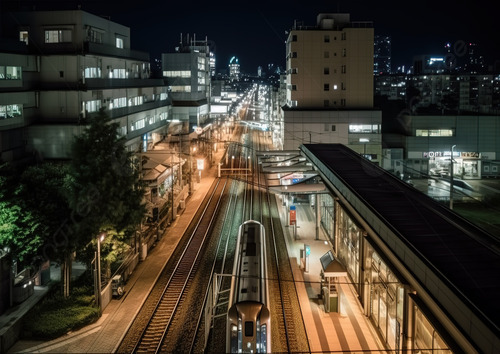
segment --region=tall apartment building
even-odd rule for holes
[[[313,27],[296,23],[290,32],[287,42],[287,83],[289,87],[287,93],[287,100],[290,107],[308,108],[329,107],[343,109],[347,108],[364,109],[373,107],[373,28],[371,22],[350,22],[350,14],[319,14],[317,18],[317,25]]]
[[[301,143],[343,143],[375,162],[380,162],[381,148],[381,112],[373,109],[373,91],[374,33],[372,22],[350,22],[350,14],[342,13],[322,13],[317,16],[316,26],[307,26],[297,21],[289,32],[286,44],[286,104],[283,108],[284,126],[284,149],[296,149]]]
[[[1,160],[17,160],[27,153],[48,159],[65,159],[70,157],[70,149],[74,136],[82,132],[85,127],[85,118],[99,113],[101,109],[119,125],[119,134],[126,137],[127,148],[133,152],[147,149],[148,145],[158,140],[165,134],[171,114],[171,105],[163,79],[151,79],[149,54],[132,50],[130,42],[130,29],[107,19],[79,10],[69,11],[45,11],[11,12],[2,14],[2,33],[5,38],[0,45],[0,136]]]

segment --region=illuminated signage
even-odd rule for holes
[[[450,151],[430,151],[428,152],[423,152],[423,157],[425,158],[450,157],[451,153]],[[480,153],[478,152],[460,152],[454,151],[453,153],[453,157],[468,158],[480,158]]]

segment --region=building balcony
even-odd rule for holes
[[[162,107],[168,106],[172,105],[171,104],[170,100],[165,100],[151,101],[135,106],[131,106],[116,108],[110,110],[106,109],[105,111],[106,115],[112,119],[116,119],[125,116],[140,112],[147,111]],[[99,112],[95,112],[91,113],[87,113],[88,117],[96,116],[100,114]]]
[[[169,95],[172,99],[172,101],[202,101],[207,99],[207,95],[206,92],[201,91],[203,92],[169,92]]]
[[[84,54],[95,54],[99,55],[117,57],[133,59],[148,62],[148,64],[150,60],[149,53],[137,51],[126,48],[118,48],[97,43],[91,42],[84,42]]]
[[[112,79],[108,78],[86,78],[82,84],[82,90],[97,90],[108,89],[123,88],[136,87],[140,88],[143,87],[147,87],[164,86],[165,84],[163,79],[154,79],[126,78],[128,79],[116,78]]]

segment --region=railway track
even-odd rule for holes
[[[265,227],[268,241],[268,259],[273,261],[268,261],[269,283],[273,313],[273,351],[286,352],[309,352],[310,350],[301,311],[288,254],[274,195],[269,192],[265,175],[260,173],[255,175],[258,194],[259,205],[258,209],[260,219]],[[260,135],[253,139],[261,139]],[[264,145],[259,143],[260,147]]]
[[[226,178],[231,186],[228,201],[223,203],[228,209],[218,213],[219,202],[212,201],[217,190],[222,188],[221,184],[212,188],[210,200],[204,207],[204,215],[219,216],[217,220],[211,217],[199,223],[182,238],[190,241],[180,242],[167,268],[171,268],[162,277],[161,290],[156,290],[156,300],[146,301],[144,312],[133,333],[128,334],[117,352],[202,352],[213,353],[225,351],[226,318],[230,277],[223,277],[219,284],[218,300],[212,312],[207,314],[208,290],[214,273],[223,274],[231,273],[237,229],[240,224],[249,219],[260,221],[266,228],[268,256],[268,278],[270,290],[272,345],[272,352],[310,352],[301,312],[275,198],[269,193],[265,176],[259,173],[255,151],[265,149],[266,141],[258,131],[247,129],[239,129],[239,134],[232,136],[237,140],[230,143],[222,162]]]
[[[140,310],[151,313],[147,322],[140,334],[133,343],[133,345],[129,344],[127,348],[121,348],[128,352],[164,352],[163,345],[168,333],[172,320],[182,301],[183,296],[187,293],[198,268],[200,261],[200,255],[207,239],[208,230],[210,229],[219,206],[220,201],[227,184],[227,179],[224,181],[218,180],[217,185],[213,188],[208,203],[204,206],[203,214],[196,225],[190,237],[188,242],[168,279],[167,283],[164,288],[157,302],[152,304],[145,303],[145,305],[153,308],[144,308]],[[186,331],[186,333],[192,332],[194,336],[195,331]],[[190,339],[194,342],[194,337]]]

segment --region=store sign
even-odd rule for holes
[[[291,204],[289,213],[290,217],[290,225],[295,225],[296,223],[296,208],[293,204],[292,206]]]
[[[461,157],[464,158],[479,158],[480,156],[481,155],[477,152],[461,152]]]
[[[427,152],[423,152],[423,158],[427,158],[450,157],[451,153],[451,151],[431,151]],[[454,151],[453,153],[453,157],[458,158],[478,158],[480,157],[480,153],[476,152],[462,152]]]

